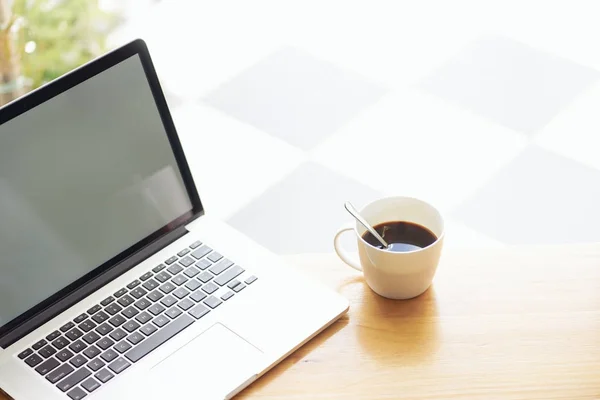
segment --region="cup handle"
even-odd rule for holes
[[[343,233],[347,231],[353,231],[353,223],[348,223],[348,224],[339,229],[334,238],[334,248],[337,254],[341,260],[351,267],[359,271],[363,271],[361,265],[351,258],[345,250],[341,246],[340,242],[340,238]]]

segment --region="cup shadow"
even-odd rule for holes
[[[411,365],[426,364],[434,357],[441,344],[441,335],[438,314],[438,307],[434,288],[430,287],[427,291],[413,299],[405,300],[391,300],[378,295],[369,288],[367,284],[363,282],[363,300],[351,317],[359,325],[356,333],[358,342],[364,352],[378,363]]]

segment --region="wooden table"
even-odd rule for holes
[[[493,249],[449,250],[445,252],[433,286],[423,296],[407,301],[386,300],[373,293],[364,283],[360,275],[340,262],[335,255],[307,255],[290,257],[291,261],[308,273],[317,276],[349,299],[351,304],[349,313],[240,394],[240,399],[487,399],[600,399],[600,245]]]

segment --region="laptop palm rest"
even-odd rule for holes
[[[263,353],[251,344],[222,324],[217,323],[197,336],[181,348],[158,363],[152,369],[148,377],[148,382],[152,382],[152,391],[144,398],[159,399],[171,398],[182,399],[224,399],[233,390],[256,374],[259,362]],[[165,376],[178,377],[175,381],[169,382]]]

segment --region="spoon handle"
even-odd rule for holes
[[[381,237],[375,229],[371,227],[369,223],[363,218],[351,203],[348,201],[344,203],[344,206],[349,213],[369,231],[386,249],[388,246],[387,242]]]

